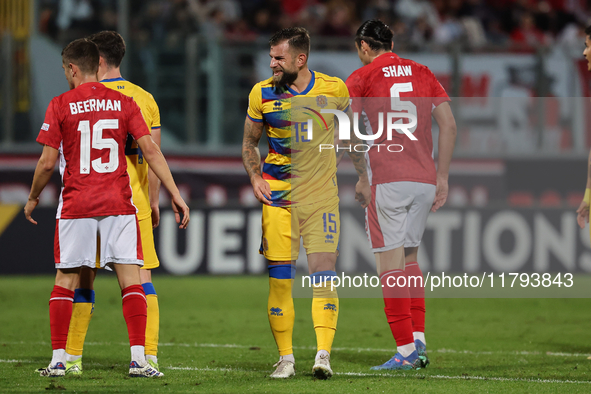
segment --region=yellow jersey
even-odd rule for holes
[[[133,196],[133,202],[138,210],[137,214],[138,220],[148,219],[151,215],[151,210],[149,197],[148,178],[148,164],[143,158],[142,152],[133,138],[128,135],[125,151],[127,162],[127,169],[130,179]],[[144,119],[150,131],[161,127],[159,109],[152,95],[138,86],[122,78],[114,78],[112,79],[105,79],[100,82],[105,86],[133,98],[140,108]]]
[[[345,83],[339,78],[312,71],[312,78],[306,89],[299,93],[288,87],[275,87],[272,78],[257,83],[251,90],[247,115],[253,122],[263,122],[269,146],[269,152],[263,166],[262,177],[270,183],[272,206],[295,206],[299,204],[309,204],[337,196],[338,190],[336,179],[336,158],[334,150],[320,150],[320,144],[334,144],[334,115],[321,113],[322,109],[334,109],[346,111],[349,105],[349,94]]]

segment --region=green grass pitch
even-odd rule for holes
[[[122,315],[120,293],[115,277],[101,272],[97,278],[95,311],[87,337],[83,361],[84,373],[81,377],[46,378],[36,375],[33,371],[48,364],[51,356],[48,309],[48,300],[54,277],[0,277],[0,392],[47,392],[52,390],[82,393],[150,393],[155,392],[186,393],[241,393],[248,392],[289,393],[312,392],[320,393],[379,392],[422,393],[441,392],[502,393],[513,392],[560,393],[591,392],[591,317],[589,299],[427,299],[427,336],[431,365],[425,370],[402,372],[372,372],[369,367],[382,363],[393,355],[394,343],[385,319],[382,299],[341,299],[338,328],[331,360],[335,376],[329,381],[315,380],[310,373],[316,348],[309,299],[296,299],[296,321],[294,336],[297,375],[294,379],[275,381],[267,377],[278,357],[266,316],[268,279],[264,277],[180,277],[154,276],[154,283],[160,299],[161,322],[159,360],[164,378],[157,380],[127,378],[129,355],[126,328]]]

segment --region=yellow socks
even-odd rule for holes
[[[74,293],[74,299],[66,347],[66,353],[70,355],[82,356],[84,343],[87,332],[94,308],[95,295],[94,290],[86,289],[76,289]]]
[[[317,339],[317,351],[324,350],[330,353],[336,329],[338,317],[339,303],[338,297],[336,289],[331,289],[332,277],[336,276],[336,271],[321,271],[311,275],[313,292],[312,307],[312,317]]]
[[[93,312],[94,306],[95,294],[93,290],[85,289],[75,289],[74,300],[66,348],[66,353],[70,355],[81,356],[83,352],[83,346]],[[147,304],[147,315],[146,334],[145,351],[146,355],[157,356],[159,333],[159,308],[157,295],[152,283],[146,283],[142,285],[146,294]]]
[[[269,265],[269,283],[270,287],[268,303],[268,316],[271,327],[279,352],[280,356],[285,356],[293,353],[292,338],[295,317],[295,313],[292,295],[292,284],[295,273],[295,267],[290,264],[282,265]],[[334,338],[338,317],[339,302],[336,289],[331,289],[332,277],[337,276],[335,271],[322,271],[312,275],[312,283],[316,283],[319,287],[313,286],[312,316],[317,339],[317,351],[324,350],[330,353]]]
[[[269,323],[279,351],[280,356],[285,356],[293,353],[292,338],[295,317],[295,313],[292,295],[292,284],[295,273],[295,267],[291,264],[283,264],[281,265],[269,265],[269,285],[268,312]]]
[[[149,282],[142,284],[142,286],[146,295],[147,305],[147,317],[145,343],[145,354],[156,357],[157,356],[159,335],[159,307],[157,294],[152,283]]]

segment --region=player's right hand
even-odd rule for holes
[[[580,203],[580,205],[576,212],[577,214],[577,222],[579,226],[583,229],[589,221],[589,207],[588,203],[584,200]]]
[[[355,200],[359,202],[364,210],[370,204],[371,200],[371,187],[367,178],[368,177],[364,177],[357,182],[355,189]]]
[[[265,180],[258,174],[252,177],[251,180],[252,185],[254,194],[258,201],[264,204],[270,205],[272,204],[270,200],[272,199],[270,187],[269,183]]]
[[[179,228],[182,229],[186,229],[190,219],[189,214],[189,208],[181,196],[179,194],[172,196],[172,208],[175,213],[175,219],[177,223],[180,223]],[[182,222],[180,216],[181,211],[183,215],[182,218]]]
[[[32,213],[35,208],[38,204],[39,202],[39,198],[33,199],[29,198],[24,208],[24,211],[26,219],[32,223],[36,225],[37,225],[37,223],[31,216]]]
[[[158,227],[160,220],[160,215],[159,206],[157,205],[151,207],[151,214],[152,226],[154,230],[157,226]]]

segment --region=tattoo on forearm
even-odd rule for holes
[[[365,152],[357,152],[354,150],[355,146],[359,144],[363,144],[363,142],[355,133],[351,133],[351,139],[343,141],[344,145],[348,148],[347,149],[348,154],[352,161],[359,176],[366,175],[366,169]],[[347,112],[348,117],[349,115],[350,124],[353,125],[353,118],[352,113],[350,108]]]
[[[366,174],[366,167],[365,156],[363,152],[357,152],[353,149],[356,144],[356,143],[352,142],[355,140],[351,140],[351,143],[348,144],[353,146],[351,146],[351,151],[348,151],[349,156],[351,159],[359,176]]]
[[[258,144],[262,134],[262,124],[260,127],[247,119],[244,128],[244,135],[242,147],[242,154],[243,164],[250,178],[254,175],[261,175],[261,170],[260,166],[261,160]]]

